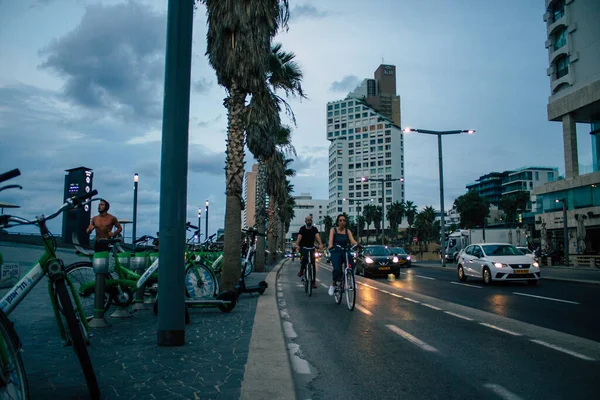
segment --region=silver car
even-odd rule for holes
[[[459,256],[457,269],[459,281],[465,281],[469,278],[482,279],[484,284],[488,285],[495,281],[527,281],[528,284],[533,285],[537,284],[540,278],[540,267],[538,263],[524,254],[514,246],[506,243],[482,243],[469,245]]]

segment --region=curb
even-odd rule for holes
[[[541,270],[542,274],[541,280],[548,280],[573,283],[584,284],[600,285],[600,281],[591,280],[577,279],[570,278],[554,277],[550,277],[544,276],[543,271],[543,266]],[[455,268],[451,267],[445,267],[421,264],[417,263],[411,265],[418,267],[428,268],[432,268],[440,270],[451,270]],[[561,269],[565,269],[568,267],[560,268]]]
[[[293,377],[279,312],[277,298],[277,277],[287,258],[278,263],[268,275],[266,281],[269,287],[265,293],[259,296],[253,327],[248,357],[245,370],[240,399],[246,400],[265,399],[296,399]]]

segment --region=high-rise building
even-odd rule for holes
[[[243,196],[245,204],[245,208],[242,212],[242,228],[254,227],[255,223],[256,193],[256,183],[258,171],[258,164],[252,164],[252,170],[245,173]]]
[[[600,252],[600,172],[599,168],[600,146],[600,51],[600,31],[599,27],[600,15],[600,5],[598,0],[545,0],[546,10],[544,17],[547,28],[547,38],[545,45],[548,50],[549,66],[547,73],[550,79],[550,95],[547,108],[549,121],[562,122],[564,146],[565,179],[553,181],[535,189],[538,203],[538,212],[541,208],[542,215],[536,218],[536,229],[554,236],[552,241],[541,238],[549,245],[553,242],[562,243],[565,222],[575,238],[569,241],[569,252]],[[580,168],[577,140],[577,124],[591,124],[592,164]],[[565,202],[567,210],[567,221],[563,221],[562,209]]]
[[[383,180],[400,179],[404,177],[404,143],[401,127],[400,98],[396,93],[396,66],[380,65],[374,75],[374,79],[366,79],[343,100],[334,101],[327,104],[327,128],[326,139],[331,142],[329,149],[329,201],[327,209],[328,214],[333,217],[345,211],[353,220],[361,213],[361,206],[372,200],[372,204],[381,205],[385,199],[386,210],[395,201],[404,201],[404,182],[399,180],[385,182],[373,181],[373,179]],[[389,220],[384,223],[389,227]],[[362,178],[370,178],[365,182]]]

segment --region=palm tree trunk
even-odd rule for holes
[[[258,232],[262,235],[264,235],[266,230],[265,225],[267,213],[266,210],[266,166],[264,160],[259,160],[257,178],[256,195],[255,221]],[[257,236],[255,270],[262,273],[265,269],[265,243],[264,236]]]
[[[220,280],[220,286],[223,291],[233,290],[240,279],[241,237],[241,210],[242,188],[244,169],[244,111],[246,94],[237,90],[237,85],[233,82],[229,92],[229,96],[224,102],[228,112],[228,129],[226,163],[226,198],[224,248],[223,259],[223,268]]]
[[[275,245],[274,241],[275,225],[275,212],[276,214],[274,201],[271,200],[269,205],[268,216],[267,244],[270,254],[271,260],[274,260],[275,254]]]

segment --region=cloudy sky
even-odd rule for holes
[[[465,191],[466,184],[489,172],[531,165],[556,166],[564,172],[561,125],[547,121],[546,107],[549,90],[543,0],[507,0],[499,3],[479,0],[292,0],[290,29],[275,39],[295,55],[304,72],[304,87],[309,99],[292,101],[298,124],[292,137],[299,156],[294,165],[299,174],[294,180],[297,193],[310,192],[314,198],[328,198],[327,179],[326,102],[341,99],[383,62],[397,66],[398,92],[401,96],[402,125],[432,130],[477,129],[476,135],[451,136],[444,140],[446,206]],[[62,201],[65,169],[82,166],[94,169],[94,188],[111,202],[111,212],[121,219],[132,219],[132,174],[140,173],[138,235],[156,232],[158,221],[161,124],[167,0],[112,0],[0,0],[0,171],[18,167],[23,175],[14,182],[24,186],[23,191],[1,192],[0,200],[22,205],[19,215],[30,216],[53,211]],[[210,200],[209,232],[224,226],[224,161],[226,117],[222,102],[225,95],[207,61],[205,8],[199,7],[194,23],[188,188],[188,221],[197,221],[197,208]],[[420,206],[439,206],[437,147],[435,137],[411,133],[405,140],[406,197]],[[591,164],[589,126],[579,126],[580,164]],[[60,233],[59,221],[51,227]],[[249,154],[247,168],[254,162]]]

